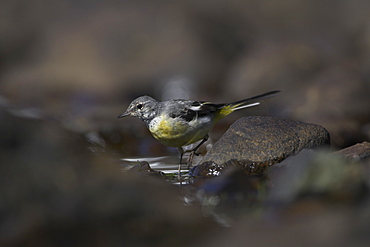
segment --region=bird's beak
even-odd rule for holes
[[[123,117],[131,115],[130,113],[126,111],[127,112],[125,112],[118,116],[118,118],[123,118]]]

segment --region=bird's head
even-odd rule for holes
[[[155,113],[155,111],[158,101],[148,96],[142,96],[132,101],[125,112],[118,116],[118,118],[126,117],[127,116],[131,116],[139,118],[145,121],[146,120],[152,118],[152,117]]]

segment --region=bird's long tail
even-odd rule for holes
[[[280,92],[281,91],[275,90],[277,91],[272,91],[259,95],[249,98],[234,102],[226,104],[220,104],[220,110],[218,118],[220,119],[228,115],[234,111],[241,109],[250,107],[255,106],[260,104],[260,100],[270,97],[274,96]]]

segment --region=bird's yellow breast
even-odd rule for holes
[[[183,146],[188,145],[202,139],[207,134],[210,129],[209,127],[199,125],[199,123],[195,121],[193,122],[188,122],[166,116],[167,115],[162,115],[152,120],[148,127],[153,136],[164,145],[175,147],[179,147]]]

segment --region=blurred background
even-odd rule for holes
[[[109,146],[124,156],[137,155],[161,155],[169,150],[155,141],[140,120],[131,118],[116,120],[117,116],[125,110],[130,101],[139,96],[147,94],[159,100],[174,98],[214,101],[219,103],[238,100],[273,90],[283,91],[278,97],[268,99],[263,106],[241,112],[222,121],[211,135],[215,140],[239,117],[247,115],[271,115],[323,125],[330,132],[333,146],[341,148],[370,138],[370,2],[366,0],[341,1],[295,0],[273,1],[257,0],[152,1],[144,0],[73,1],[41,0],[0,1],[0,94],[2,103],[24,109],[26,115],[39,114],[59,121],[72,130],[84,134],[91,139]]]
[[[192,192],[190,186],[174,186],[154,177],[121,171],[121,158],[134,156],[151,157],[171,154],[176,158],[176,149],[170,149],[158,143],[138,118],[116,119],[134,98],[146,94],[158,99],[181,98],[219,102],[235,101],[274,90],[281,90],[280,95],[265,100],[261,106],[237,112],[220,121],[211,134],[211,142],[216,141],[236,119],[248,115],[266,115],[319,124],[329,131],[333,148],[339,149],[370,139],[370,0],[282,0],[278,1],[256,0],[181,0],[134,0],[63,0],[0,0],[0,246],[123,246],[219,246],[245,246],[245,242],[255,246],[340,246],[369,246],[369,170],[369,159],[363,163],[348,165],[345,161],[329,156],[319,162],[314,153],[293,158],[291,169],[276,168],[276,176],[269,180],[241,176],[237,171],[213,182],[222,189],[208,195],[202,188]],[[221,228],[214,222],[229,223],[223,217],[225,212],[235,216],[234,228]],[[231,193],[224,193],[222,186],[230,189]]]

